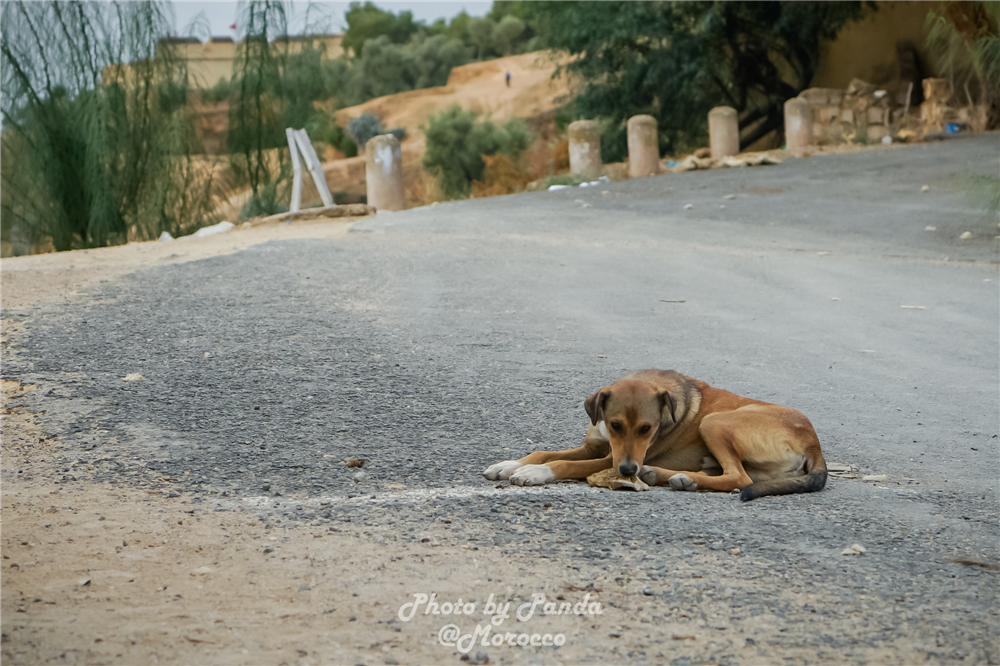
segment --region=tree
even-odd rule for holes
[[[472,18],[469,24],[468,31],[470,40],[477,50],[477,59],[482,60],[490,51],[493,44],[493,34],[494,24],[488,18]]]
[[[192,166],[193,130],[186,107],[186,77],[183,62],[176,58],[171,41],[164,39],[172,27],[166,5],[159,2],[6,2],[0,7],[2,83],[3,149],[0,202],[5,230],[16,225],[38,241],[50,238],[57,251],[127,242],[129,237],[154,238],[164,229],[175,233],[183,225],[196,224],[208,208],[208,187]]]
[[[834,39],[843,26],[874,8],[873,2],[532,2],[525,7],[528,18],[544,45],[565,51],[576,58],[562,69],[582,77],[583,85],[573,104],[578,115],[604,119],[609,129],[602,138],[602,151],[607,159],[621,159],[625,153],[625,121],[634,114],[647,113],[658,118],[662,151],[675,151],[696,146],[706,138],[707,112],[716,105],[733,106],[739,113],[743,147],[783,126],[783,102],[809,86],[818,65],[821,41]]]
[[[250,186],[253,198],[247,209],[264,214],[274,211],[275,202],[279,199],[277,189],[282,180],[287,180],[289,169],[285,151],[277,151],[278,164],[274,164],[267,150],[287,144],[282,104],[285,93],[282,80],[285,69],[285,49],[271,49],[271,39],[288,34],[285,7],[281,0],[251,0],[244,5],[238,21],[238,31],[242,39],[233,65],[232,94],[228,143],[233,171]]]
[[[493,43],[496,49],[503,55],[509,55],[514,52],[516,42],[523,34],[525,30],[525,23],[520,19],[514,16],[509,15],[504,17],[494,26],[493,33]]]
[[[465,110],[456,105],[428,118],[427,126],[421,126],[425,133],[426,150],[423,162],[424,168],[435,174],[444,193],[452,197],[468,197],[472,181],[482,180],[485,166],[482,156],[503,153],[517,161],[523,151],[530,145],[531,137],[526,124],[520,119],[512,118],[501,128],[489,121],[477,121],[473,112]]]
[[[382,10],[369,1],[362,5],[358,2],[352,2],[344,16],[348,26],[344,33],[342,44],[345,51],[351,51],[356,59],[362,57],[366,41],[385,36],[393,44],[405,44],[416,33],[420,30],[420,24],[413,21],[412,13],[408,11],[401,12],[398,16],[391,12]]]

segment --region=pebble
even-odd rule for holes
[[[691,203],[687,204],[684,207],[685,210],[689,210],[693,209],[693,204],[689,204]]]

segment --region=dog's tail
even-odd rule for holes
[[[807,458],[805,468],[806,474],[802,476],[758,482],[743,488],[740,494],[740,500],[746,502],[763,496],[813,492],[819,491],[825,486],[828,474],[825,460],[817,443],[806,452]]]

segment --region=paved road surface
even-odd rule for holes
[[[174,492],[223,510],[254,505],[264,519],[288,526],[352,521],[399,544],[415,543],[428,521],[452,520],[455,539],[581,572],[596,571],[645,593],[607,614],[593,632],[569,638],[587,645],[596,661],[695,663],[865,663],[868,659],[1000,662],[998,571],[948,562],[955,558],[998,563],[998,481],[1000,477],[997,222],[967,207],[952,186],[963,172],[997,173],[1000,136],[790,161],[778,166],[670,175],[587,188],[452,203],[370,218],[342,239],[269,242],[229,256],[154,268],[102,285],[73,308],[4,313],[36,321],[18,353],[5,357],[4,377],[43,386],[21,399],[63,443],[65,459],[97,467],[98,478],[142,488],[172,477]],[[584,397],[628,371],[646,367],[672,368],[739,394],[796,407],[813,420],[828,461],[854,465],[861,474],[885,474],[885,483],[833,477],[823,492],[740,503],[735,496],[656,489],[644,494],[614,493],[569,483],[522,490],[482,479],[485,466],[541,448],[575,447],[585,433]],[[719,639],[690,648],[655,629],[667,620],[717,630]],[[559,660],[549,647],[531,652],[491,647],[492,663]],[[362,481],[341,461],[366,458]],[[840,555],[854,542],[868,549],[863,556]],[[146,376],[142,383],[121,382],[130,371]],[[442,646],[442,662],[459,662]]]

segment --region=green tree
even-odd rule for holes
[[[495,48],[503,55],[509,55],[515,52],[516,46],[525,31],[525,23],[520,19],[514,16],[508,15],[502,18],[499,22],[495,24],[493,31],[493,43]]]
[[[186,73],[170,42],[163,39],[172,27],[166,5],[159,2],[4,2],[0,8],[0,68],[4,93],[0,105],[3,118],[0,205],[5,229],[16,225],[36,242],[49,237],[57,250],[122,243],[132,235],[139,238],[156,237],[163,229],[175,232],[183,225],[196,224],[208,208],[207,190],[195,186],[191,154],[194,144],[191,120],[182,101],[186,98]]]
[[[625,153],[625,121],[634,114],[649,113],[658,119],[662,151],[678,151],[705,142],[708,112],[713,106],[728,105],[739,111],[743,147],[783,126],[783,102],[808,87],[817,68],[822,40],[833,40],[843,26],[874,8],[873,2],[532,2],[525,7],[529,19],[544,45],[565,51],[576,58],[563,69],[581,77],[585,83],[574,104],[579,115],[606,120],[609,129],[602,138],[602,152],[608,160],[621,159]]]
[[[516,161],[531,143],[531,135],[524,121],[512,117],[502,128],[489,121],[477,121],[474,113],[455,105],[428,118],[427,126],[420,126],[425,133],[426,149],[423,164],[425,169],[436,175],[443,192],[450,197],[468,197],[473,180],[482,180],[485,166],[481,156],[504,153]]]
[[[468,31],[470,41],[477,51],[477,59],[482,60],[488,55],[492,53],[494,23],[486,18],[472,18],[469,24]]]
[[[271,39],[287,35],[287,24],[284,4],[279,0],[251,0],[244,5],[237,24],[241,40],[233,68],[228,145],[231,155],[231,167],[238,178],[249,185],[252,191],[252,209],[267,214],[268,203],[276,201],[279,182],[287,179],[290,166],[286,158],[286,151],[277,151],[278,164],[274,164],[274,158],[268,150],[286,145],[284,113],[287,109],[283,79],[285,71],[285,49],[271,49]]]
[[[344,16],[348,26],[344,33],[342,44],[343,48],[352,52],[355,58],[361,58],[367,41],[384,36],[393,44],[404,44],[416,33],[420,30],[420,25],[413,21],[412,12],[404,11],[397,16],[391,12],[382,10],[369,1],[362,5],[358,2],[352,2]]]

